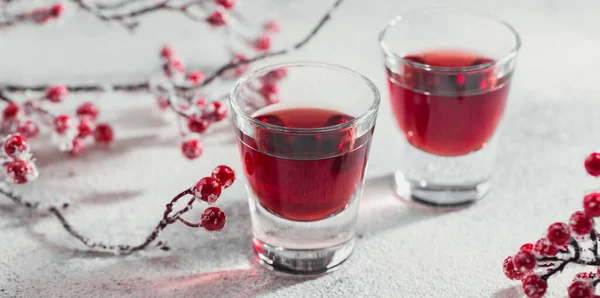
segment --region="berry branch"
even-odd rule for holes
[[[545,295],[550,277],[560,273],[570,264],[600,267],[600,256],[598,252],[598,240],[599,235],[595,228],[595,218],[600,216],[600,192],[593,192],[586,195],[583,200],[583,211],[577,211],[572,214],[567,224],[563,222],[557,222],[549,226],[546,237],[541,238],[534,244],[530,243],[524,244],[516,255],[507,257],[504,261],[503,268],[505,275],[509,278],[515,280],[521,280],[525,294],[531,298],[539,298]],[[600,281],[600,268],[595,272],[581,272],[576,275],[568,289],[569,298],[595,298],[595,287]],[[589,155],[584,164],[587,172],[592,176],[600,177],[600,153],[596,152]]]
[[[233,48],[233,43],[229,42],[230,61],[208,74],[198,69],[189,69],[173,48],[167,45],[160,50],[160,71],[144,80],[133,83],[88,84],[32,85],[0,83],[0,102],[3,107],[0,122],[0,160],[6,174],[6,182],[0,182],[0,194],[17,204],[27,208],[47,212],[56,218],[67,233],[91,250],[126,255],[153,245],[164,250],[169,250],[167,243],[155,240],[167,226],[179,222],[193,228],[202,227],[209,231],[218,231],[225,225],[226,215],[217,207],[207,207],[198,223],[182,217],[198,202],[214,203],[220,196],[222,189],[229,187],[235,178],[235,173],[227,166],[218,166],[209,177],[202,178],[195,186],[178,194],[166,206],[162,219],[142,242],[136,245],[118,244],[109,244],[92,240],[84,235],[68,221],[64,211],[70,203],[47,207],[44,202],[23,197],[12,188],[10,184],[23,184],[34,181],[39,174],[30,150],[29,140],[39,135],[44,129],[51,132],[53,140],[61,150],[77,156],[85,151],[91,138],[98,145],[110,147],[116,137],[110,124],[97,122],[101,111],[91,102],[82,103],[75,111],[57,114],[50,112],[45,106],[63,103],[70,95],[81,93],[106,92],[134,92],[154,95],[160,108],[176,115],[178,124],[184,122],[179,132],[183,139],[180,149],[185,157],[193,160],[202,154],[203,149],[198,136],[206,132],[211,125],[226,118],[228,114],[228,107],[223,101],[227,96],[214,97],[205,93],[208,85],[218,80],[233,80],[248,71],[251,63],[292,52],[303,47],[320,31],[343,0],[336,0],[307,35],[291,46],[277,51],[271,51],[271,36],[280,31],[279,24],[273,20],[265,22],[253,30],[259,35],[252,39],[236,32],[232,25],[239,24],[254,26],[240,12],[235,10],[235,0],[163,0],[145,5],[146,0],[125,0],[110,4],[94,4],[85,0],[62,0],[71,2],[81,10],[94,16],[104,22],[118,22],[133,31],[143,16],[162,11],[178,13],[196,22],[223,29],[224,37],[230,41],[235,38],[244,48],[244,52],[253,52],[249,59]],[[65,6],[61,3],[14,13],[12,6],[26,1],[0,0],[0,28],[5,29],[28,23],[42,25],[65,16]],[[258,97],[253,99],[269,104],[279,102],[277,83],[288,75],[286,69],[279,69],[265,75],[255,87]],[[186,196],[192,196],[183,208],[175,210],[174,204]],[[249,101],[247,105],[259,105]]]
[[[230,167],[222,165],[217,167],[212,171],[211,176],[202,178],[196,185],[179,193],[166,206],[162,219],[142,243],[134,246],[125,244],[110,244],[94,241],[80,233],[70,224],[61,210],[69,207],[69,203],[64,203],[60,206],[51,206],[46,209],[50,214],[54,215],[68,233],[90,249],[97,252],[107,252],[119,255],[127,255],[146,248],[152,244],[166,227],[179,221],[193,228],[203,227],[208,231],[220,231],[226,224],[226,214],[219,208],[213,206],[208,208],[203,212],[199,222],[195,224],[180,217],[192,209],[195,202],[205,202],[211,205],[215,203],[221,194],[222,190],[232,185],[235,180],[235,173]],[[28,182],[36,178],[33,177],[23,178],[31,174],[35,166],[31,160],[27,143],[17,134],[5,140],[3,148],[3,158],[14,160],[5,163],[6,170],[10,181],[14,183]],[[18,204],[31,209],[37,209],[41,206],[40,202],[27,200],[9,187],[8,183],[2,182],[0,186],[0,194]],[[192,196],[184,207],[173,214],[175,203],[188,195]],[[12,164],[16,164],[26,161],[29,166],[16,171],[10,169]],[[163,250],[169,250],[167,243],[163,241],[159,241],[153,245]],[[15,143],[14,139],[18,139],[20,143]]]
[[[250,63],[260,61],[265,59],[290,53],[303,47],[316,35],[331,18],[332,14],[344,0],[336,0],[319,21],[306,36],[290,47],[280,50],[268,53],[260,54],[250,58],[242,57],[236,57],[230,62],[218,67],[216,71],[206,77],[202,83],[198,85],[175,85],[174,88],[178,91],[183,92],[204,87],[225,74],[228,71],[236,69],[245,66]],[[151,92],[151,86],[152,84],[150,80],[133,83],[95,84],[84,84],[80,85],[72,84],[66,84],[65,86],[69,92],[78,93],[116,91],[123,92]],[[4,90],[8,92],[40,92],[44,91],[50,87],[49,85],[22,85],[16,84],[0,83],[0,90]]]

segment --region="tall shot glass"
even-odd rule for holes
[[[371,141],[380,100],[379,91],[369,79],[351,70],[338,66],[320,63],[289,63],[266,67],[244,76],[236,84],[230,94],[231,110],[244,169],[253,233],[253,247],[258,261],[269,268],[296,274],[316,274],[330,271],[345,261],[352,253],[354,246],[355,226]]]
[[[381,31],[379,40],[387,73],[391,108],[402,134],[404,145],[400,153],[400,164],[395,176],[398,193],[406,198],[430,205],[441,206],[459,206],[474,202],[488,193],[495,160],[497,128],[503,116],[521,42],[518,34],[512,26],[487,14],[467,12],[459,9],[439,8],[416,11],[397,16]]]

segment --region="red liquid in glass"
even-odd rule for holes
[[[407,56],[403,58],[418,63],[438,67],[455,68],[481,65],[481,69],[468,71],[456,70],[445,71],[427,70],[406,64],[401,65],[404,74],[397,74],[388,69],[391,104],[397,122],[411,144],[426,152],[443,156],[459,156],[481,149],[493,135],[503,115],[508,94],[510,74],[497,80],[492,67],[482,66],[494,62],[492,59],[466,52],[448,51],[439,51]]]
[[[317,134],[292,134],[257,128],[256,139],[238,131],[239,144],[249,185],[264,208],[275,214],[284,218],[299,221],[312,221],[322,219],[335,214],[345,209],[352,199],[364,176],[372,130],[357,138],[353,128]],[[342,123],[354,118],[332,110],[301,108],[292,108],[274,111],[254,117],[263,122],[290,128],[320,128]]]

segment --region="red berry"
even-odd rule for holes
[[[235,0],[217,0],[216,2],[224,8],[226,9],[230,9],[234,7],[235,5]]]
[[[277,94],[279,91],[279,89],[277,85],[273,83],[269,83],[267,84],[263,84],[263,85],[260,90],[260,93],[266,98],[273,94]]]
[[[520,251],[529,251],[529,252],[533,251],[534,247],[534,244],[532,243],[527,243],[525,244],[524,244],[520,247]]]
[[[227,22],[224,13],[223,13],[220,11],[215,11],[214,13],[207,18],[207,21],[210,25],[215,26],[222,26],[227,24]]]
[[[534,248],[534,252],[536,252],[543,256],[555,256],[559,251],[559,250],[555,245],[551,243],[545,238],[541,238],[535,243]]]
[[[260,35],[256,40],[254,46],[255,44],[256,49],[263,51],[268,51],[271,47],[271,40],[269,36],[267,35]]]
[[[58,18],[64,13],[65,9],[65,8],[62,4],[58,3],[60,4],[56,4],[51,7],[51,14],[54,18]]]
[[[264,29],[273,33],[277,33],[280,32],[281,28],[279,22],[275,20],[269,20],[271,21],[267,21],[264,25]]]
[[[595,192],[589,194],[584,197],[583,206],[584,204],[584,209],[586,214],[592,217],[600,217],[600,192]]]
[[[71,117],[69,115],[65,114],[60,114],[62,115],[57,116],[54,120],[55,131],[59,134],[63,135],[64,134],[71,128],[73,127],[73,121]]]
[[[568,290],[569,298],[593,298],[595,289],[594,288],[590,281],[578,280],[576,281],[575,281],[569,286]]]
[[[534,269],[537,261],[534,253],[529,251],[521,251],[515,255],[513,259],[515,269],[525,273],[530,271]]]
[[[191,116],[188,120],[188,127],[191,132],[199,133],[203,133],[207,130],[210,125],[209,121],[203,118],[199,115],[196,114]]]
[[[205,107],[207,105],[207,101],[205,97],[203,96],[199,96],[196,101],[195,104],[197,106],[201,107]]]
[[[78,133],[77,137],[80,138],[85,138],[93,134],[94,134],[94,130],[95,130],[93,121],[91,119],[85,118],[81,118],[79,121],[78,129]]]
[[[180,73],[184,72],[185,70],[185,66],[181,60],[176,59],[172,59],[169,63],[170,68],[175,70]]]
[[[219,231],[225,226],[226,220],[226,216],[224,212],[220,208],[216,207],[209,207],[203,212],[201,220],[203,226],[206,230],[211,231]]]
[[[237,77],[242,75],[250,69],[250,65],[247,63],[236,67],[234,70],[234,76],[236,76]],[[246,56],[239,54],[235,54],[232,62],[235,63],[246,61],[248,60]]]
[[[558,246],[562,246],[564,245],[569,241],[570,237],[570,233],[568,225],[564,223],[558,222],[549,226],[548,231],[547,239],[553,244]]]
[[[223,188],[227,188],[232,185],[235,180],[235,173],[230,167],[223,165],[218,165],[212,172],[212,177],[218,179],[223,187]]]
[[[181,146],[181,150],[184,156],[185,156],[189,159],[195,159],[199,157],[203,153],[203,149],[201,144],[199,140],[197,139],[189,139],[191,140],[184,141]]]
[[[226,118],[228,113],[227,107],[225,106],[221,103],[217,101],[213,101],[213,106],[215,110],[214,117],[214,121],[220,121]]]
[[[222,189],[222,185],[220,181],[216,178],[212,177],[204,177],[195,185],[193,191],[196,198],[211,204],[217,201],[221,194]]]
[[[590,233],[594,227],[594,223],[593,219],[582,211],[577,211],[572,214],[569,222],[569,226],[572,232],[580,235],[584,235]]]
[[[591,175],[596,177],[600,176],[600,152],[592,152],[586,159],[584,163],[586,171]]]
[[[19,134],[14,134],[7,137],[4,143],[3,149],[5,154],[10,157],[15,158],[19,158],[29,151],[29,145],[27,139],[23,136]]]
[[[108,124],[102,123],[97,125],[95,130],[94,133],[94,138],[97,143],[105,144],[109,144],[113,142],[114,138],[114,133],[113,128]]]
[[[17,132],[21,134],[27,138],[31,138],[37,136],[39,133],[39,128],[37,124],[30,120],[26,120],[19,123],[17,127]]]
[[[68,94],[68,89],[64,86],[58,85],[60,86],[54,86],[49,88],[46,93],[45,97],[49,100],[54,103],[60,103]]]
[[[506,276],[510,279],[514,280],[518,280],[522,279],[525,275],[525,273],[519,271],[515,268],[512,256],[508,256],[504,261],[503,266],[503,270]]]
[[[77,109],[76,113],[78,117],[88,117],[94,121],[97,117],[99,113],[99,112],[98,108],[92,103],[90,102],[86,102],[81,105]]]
[[[193,71],[195,72],[191,72],[187,75],[186,79],[194,84],[198,84],[202,82],[204,80],[205,76],[205,74],[199,71]]]
[[[162,96],[158,96],[157,99],[159,107],[161,110],[165,110],[170,107],[170,103],[169,99]]]
[[[14,103],[10,103],[9,105],[4,108],[3,113],[3,119],[12,119],[16,118],[20,110],[20,106],[18,104]]]
[[[22,159],[24,160],[19,160],[8,162],[7,167],[7,175],[9,182],[16,184],[23,184],[33,180],[37,177],[37,172],[33,164],[28,160]]]
[[[165,59],[170,61],[175,54],[175,50],[171,47],[168,45],[164,45],[160,52],[160,56]]]
[[[522,279],[522,283],[524,292],[529,298],[539,298],[543,297],[546,292],[548,284],[536,274],[531,274]]]
[[[87,145],[84,138],[79,137],[77,137],[73,139],[72,143],[72,147],[70,151],[71,154],[75,156],[76,155],[78,155],[85,151],[87,149]]]

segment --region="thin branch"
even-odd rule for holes
[[[320,20],[307,35],[298,42],[289,48],[264,54],[260,54],[243,61],[230,62],[220,67],[214,72],[206,78],[202,84],[198,86],[174,86],[177,91],[188,91],[197,89],[208,85],[226,72],[235,68],[241,66],[268,58],[283,55],[299,49],[306,45],[323,27],[331,18],[331,16],[335,10],[344,0],[336,0],[334,4],[331,6]],[[132,83],[123,83],[110,84],[109,90],[121,92],[150,92],[150,84],[149,80]],[[16,84],[0,84],[0,89],[9,92],[24,92],[29,91],[42,92],[51,86],[48,85],[35,85],[31,86]],[[76,85],[74,84],[65,84],[69,91],[73,93],[94,92],[103,92],[107,90],[103,85],[91,84]]]

